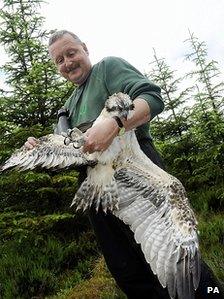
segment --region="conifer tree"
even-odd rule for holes
[[[195,102],[191,110],[191,125],[190,129],[197,145],[197,148],[192,156],[192,163],[194,163],[194,175],[191,180],[197,182],[197,186],[209,183],[210,187],[223,181],[223,164],[224,158],[223,154],[224,150],[223,146],[224,132],[224,123],[222,111],[223,107],[223,100],[224,82],[219,80],[220,73],[217,62],[213,60],[209,61],[207,47],[205,43],[200,41],[193,33],[189,32],[190,37],[186,41],[190,44],[191,52],[185,56],[186,58],[194,63],[195,68],[185,76],[187,77],[195,78],[196,84],[196,92],[194,95]]]
[[[6,81],[10,89],[10,93],[3,93],[4,97],[4,116],[7,116],[7,120],[24,127],[39,124],[45,126],[51,123],[53,118],[55,122],[56,113],[64,101],[64,97],[67,96],[68,88],[68,84],[59,78],[48,54],[46,43],[46,39],[48,38],[50,33],[42,29],[43,23],[43,17],[39,16],[38,9],[43,0],[3,0],[4,5],[1,10],[0,15],[1,19],[0,36],[0,43],[4,46],[9,59],[2,68],[7,77]]]
[[[161,92],[165,105],[164,111],[161,117],[153,121],[151,125],[153,133],[153,135],[159,144],[167,164],[168,168],[170,168],[172,172],[180,177],[181,177],[183,181],[186,174],[192,174],[192,168],[191,163],[188,159],[188,155],[193,146],[188,135],[188,109],[185,105],[189,98],[191,87],[181,90],[180,86],[182,82],[182,78],[175,78],[175,73],[166,62],[164,58],[158,58],[155,49],[154,51],[154,61],[151,63],[152,67],[148,75],[150,79],[161,87]],[[188,169],[187,173],[182,176],[183,169]]]
[[[187,74],[187,77],[195,78],[195,81],[199,83],[198,86],[200,93],[200,104],[204,103],[203,104],[203,109],[210,110],[212,109],[217,114],[224,105],[223,97],[224,93],[224,82],[220,81],[219,76],[220,76],[220,72],[217,61],[208,59],[208,52],[206,44],[204,41],[200,41],[194,34],[189,31],[190,37],[185,41],[190,45],[191,51],[190,53],[186,55],[186,60],[192,61],[195,65],[195,69],[194,69]]]
[[[0,245],[2,249],[0,253],[1,264],[0,269],[0,298],[43,298],[57,291],[65,286],[64,281],[60,284],[65,271],[71,273],[67,281],[73,276],[82,277],[76,270],[78,268],[77,264],[83,263],[82,269],[86,268],[85,274],[90,270],[86,265],[95,253],[94,249],[94,240],[90,241],[89,223],[83,215],[75,215],[69,207],[77,188],[77,173],[74,169],[65,173],[51,173],[46,171],[36,172],[32,171],[21,173],[15,171],[1,174],[0,179]],[[57,75],[56,71],[48,56],[46,41],[50,33],[41,29],[44,19],[37,13],[42,0],[3,0],[4,5],[0,11],[1,22],[0,31],[0,41],[8,55],[8,61],[2,68],[7,77],[7,93],[4,89],[0,95],[0,163],[6,160],[13,151],[24,143],[28,136],[40,137],[52,131],[51,123],[55,123],[57,111],[68,97],[69,85]]]

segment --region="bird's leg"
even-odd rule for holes
[[[79,148],[84,145],[85,141],[84,135],[78,128],[74,127],[73,129],[68,129],[66,136],[63,137],[65,137],[64,142],[65,145],[69,145],[71,143],[73,144],[74,148],[78,149]]]

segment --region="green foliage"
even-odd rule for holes
[[[78,237],[80,232],[89,230],[89,223],[85,216],[79,214],[75,215],[68,213],[57,213],[45,215],[41,215],[35,216],[35,214],[31,212],[17,212],[7,211],[0,214],[0,223],[1,241],[6,241],[15,240],[19,242],[19,243],[28,238],[35,235],[37,239],[35,242],[35,244],[40,241],[43,240],[49,236],[53,236],[63,241],[72,241],[73,239]],[[90,245],[87,240],[83,239],[84,241],[83,247]]]
[[[147,76],[161,87],[161,92],[165,104],[164,113],[164,117],[160,116],[157,117],[157,121],[153,122],[153,128],[157,133],[155,136],[161,140],[168,139],[174,137],[180,139],[185,131],[187,131],[188,127],[187,116],[186,103],[189,98],[189,94],[192,89],[191,86],[180,91],[180,86],[184,78],[175,78],[175,71],[171,70],[170,66],[166,62],[164,58],[158,58],[155,49],[154,51],[154,60],[151,64],[151,69],[148,73]],[[162,124],[162,131],[161,128],[161,122]]]
[[[31,127],[24,127],[16,126],[15,124],[5,121],[0,122],[0,123],[1,145],[0,150],[5,149],[9,149],[10,147],[12,152],[13,151],[17,148],[21,147],[24,143],[28,137],[32,136],[39,137],[47,134],[52,132],[52,126],[46,127],[44,127],[39,124],[37,124]]]
[[[94,236],[90,229],[89,223],[84,215],[65,213],[57,213],[45,215],[35,215],[36,213],[28,211],[18,212],[9,211],[0,214],[0,233],[1,237],[0,242],[1,250],[0,257],[1,261],[0,270],[0,279],[3,285],[1,291],[2,298],[30,298],[33,296],[41,296],[55,292],[66,286],[70,287],[88,277],[93,263],[93,258],[98,257],[98,252]]]
[[[92,268],[92,257],[96,251],[94,242],[88,243],[85,242],[86,239],[91,240],[91,233],[87,232],[80,235],[77,240],[69,243],[63,243],[55,238],[49,237],[43,238],[42,233],[31,234],[18,242],[15,238],[2,244],[0,256],[1,260],[0,268],[1,292],[1,297],[6,299],[15,298],[30,298],[33,296],[43,296],[55,292],[65,285],[66,281],[71,280],[70,276],[67,280],[64,271],[73,271],[72,277],[72,284],[77,283],[88,276],[88,274]],[[63,282],[60,281],[62,276]]]
[[[224,175],[223,170],[224,152],[223,148],[224,128],[223,115],[221,111],[223,95],[223,82],[215,85],[220,73],[215,62],[207,62],[207,50],[204,42],[200,42],[194,35],[190,33],[189,43],[192,48],[192,52],[187,55],[187,59],[195,63],[196,71],[191,72],[186,75],[196,79],[199,84],[194,88],[189,87],[184,92],[179,92],[179,96],[175,96],[178,90],[176,85],[182,81],[174,78],[174,73],[168,66],[163,59],[159,59],[154,55],[155,59],[151,73],[150,71],[151,76],[162,88],[166,105],[165,117],[156,119],[152,124],[152,131],[162,155],[166,163],[168,171],[172,173],[180,179],[184,184],[188,191],[201,192],[217,185],[223,184]],[[183,106],[183,101],[187,106],[189,97],[191,100],[191,107]],[[176,99],[181,99],[180,103]],[[167,109],[170,114],[167,115]],[[219,202],[219,198],[215,199]]]
[[[200,246],[202,255],[208,264],[213,270],[219,279],[224,282],[224,246],[223,248],[224,236],[223,234],[224,230],[224,219],[222,214],[207,213],[203,216],[199,217],[199,230]]]
[[[189,43],[191,48],[191,52],[186,55],[186,59],[191,61],[195,64],[195,69],[190,72],[185,76],[195,78],[199,84],[197,84],[198,93],[199,95],[198,99],[203,110],[211,108],[216,113],[223,108],[223,100],[224,82],[219,80],[220,73],[217,62],[213,60],[208,62],[208,54],[207,47],[204,41],[200,41],[194,34],[189,31],[189,35],[190,37],[185,41]]]
[[[28,210],[38,214],[45,214],[50,212],[63,211],[67,211],[77,189],[77,172],[73,171],[53,175],[53,174],[44,172],[40,173],[31,171],[22,173],[15,172],[11,172],[10,175],[5,174],[0,177],[0,211],[6,208],[15,211],[24,211]]]
[[[101,258],[96,261],[90,278],[84,281],[82,281],[73,288],[67,290],[59,293],[58,295],[52,297],[48,297],[48,299],[84,299],[82,298],[89,299],[126,299],[126,297],[121,290],[117,287],[115,282],[108,271],[105,262],[103,258]]]
[[[189,197],[195,210],[203,214],[207,213],[208,211],[215,212],[224,212],[224,189],[223,184],[221,185],[209,186],[205,186],[205,187],[198,190],[189,192]]]
[[[5,50],[11,59],[1,67],[7,76],[7,82],[10,88],[9,92],[3,92],[1,107],[4,112],[0,120],[6,120],[22,126],[32,126],[38,123],[45,126],[50,124],[54,121],[57,111],[71,91],[71,84],[67,83],[58,76],[55,67],[51,61],[47,51],[46,40],[52,32],[42,31],[43,19],[38,13],[38,9],[42,1],[40,0],[31,0],[33,1],[23,0],[19,1],[15,0],[3,0],[4,5],[0,12],[0,16],[2,20],[0,32],[0,42],[5,46]]]

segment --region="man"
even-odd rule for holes
[[[115,137],[123,130],[129,130],[133,128],[137,128],[136,133],[140,146],[147,156],[156,164],[162,167],[160,159],[153,146],[149,132],[148,121],[163,110],[163,102],[160,93],[160,88],[155,85],[146,78],[137,70],[123,59],[112,57],[105,58],[94,66],[90,62],[88,50],[86,46],[77,36],[70,32],[66,31],[58,31],[52,35],[49,41],[49,54],[63,77],[77,85],[77,87],[65,105],[70,111],[69,118],[70,126],[73,127],[97,118],[104,106],[105,100],[114,93],[121,92],[129,94],[135,106],[134,114],[132,118],[128,120],[122,119],[117,120],[113,118],[107,119],[87,130],[85,134],[86,141],[82,151],[91,153],[95,151],[104,151],[112,142]],[[90,209],[89,216],[100,246],[108,267],[120,288],[122,289],[129,299],[145,298],[168,299],[169,297],[166,289],[163,289],[157,279],[153,274],[143,255],[139,245],[135,242],[132,231],[122,222],[109,212],[106,216],[101,209],[96,213],[95,209]],[[25,144],[29,149],[36,145],[35,139],[30,137]],[[202,297],[198,296],[197,298],[205,298],[206,287],[203,284],[199,293],[203,294]],[[84,170],[80,175],[80,181],[85,178]]]

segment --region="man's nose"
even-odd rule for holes
[[[67,57],[66,59],[65,57],[65,61],[63,62],[65,62],[65,66],[68,67],[70,67],[72,64],[73,63],[72,59]]]

